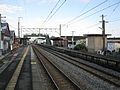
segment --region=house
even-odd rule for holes
[[[10,46],[12,51],[14,49],[15,39],[16,38],[15,35],[15,31],[10,31]]]
[[[87,37],[86,40],[86,45],[88,49],[88,52],[95,53],[100,51],[101,53],[103,49],[103,47],[106,49],[107,47],[107,36],[111,34],[106,34],[105,37],[105,45],[104,47],[103,44],[103,35],[101,34],[86,34],[83,36]]]
[[[86,43],[86,37],[82,36],[60,36],[63,38],[67,39],[67,43],[68,41],[67,46],[69,48],[74,48],[74,46],[76,46],[78,44],[82,43]]]
[[[120,52],[120,37],[116,37],[118,38],[114,37],[112,38],[111,36],[111,38],[107,38],[107,50],[111,51],[109,52],[114,52],[112,51],[116,52]]]
[[[66,47],[67,47],[67,39],[62,37],[51,37],[51,39],[53,42],[53,46]]]
[[[74,48],[74,46],[83,42],[85,42],[85,37],[81,36],[73,36],[75,37],[71,36],[63,36],[59,37],[52,37],[51,40],[53,40],[53,46],[56,46],[68,48]]]
[[[29,39],[31,38],[27,38],[23,37],[25,38],[20,38],[20,44],[23,45],[28,45],[29,43]]]
[[[11,46],[10,48],[10,37],[11,39],[10,35],[10,31],[8,23],[1,23],[1,30],[2,28],[1,35],[1,42],[0,40],[1,47],[0,48],[2,52],[2,54],[7,53],[5,52],[10,51]]]

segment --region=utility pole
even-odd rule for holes
[[[20,38],[20,19],[23,17],[18,17],[18,38]]]
[[[105,42],[105,23],[107,23],[104,19],[104,17],[106,16],[102,15],[102,22],[101,20],[102,24],[102,29],[103,41],[103,52],[105,52],[106,48],[105,45],[106,47]],[[106,53],[104,53],[104,54],[105,54]]]
[[[21,27],[21,39],[23,37],[22,33],[24,32],[22,30],[23,26],[21,26]]]
[[[61,38],[62,27],[67,26],[68,29],[68,25],[64,24],[60,24],[59,27],[59,32],[60,30],[59,34]]]
[[[74,32],[76,31],[72,31],[72,45],[74,45]]]
[[[40,32],[41,28],[39,28],[39,38],[40,36]]]
[[[103,31],[102,29],[103,39],[103,53],[105,50],[105,24],[104,15],[102,15],[102,27]]]
[[[60,33],[59,32],[60,36],[61,38],[61,23],[59,27]]]

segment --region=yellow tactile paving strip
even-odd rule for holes
[[[19,75],[23,65],[24,60],[28,52],[29,48],[29,46],[28,46],[25,52],[18,65],[13,75],[6,88],[6,90],[14,90],[15,88],[15,86],[17,82]]]

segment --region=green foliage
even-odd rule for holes
[[[77,45],[74,47],[74,51],[75,50],[87,51],[87,48],[84,43],[82,43]]]
[[[118,52],[120,55],[120,49],[119,47],[119,52]]]

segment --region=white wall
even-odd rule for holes
[[[107,50],[111,51],[111,53],[114,49],[116,53],[117,52],[118,52],[120,47],[120,43],[107,43]]]

